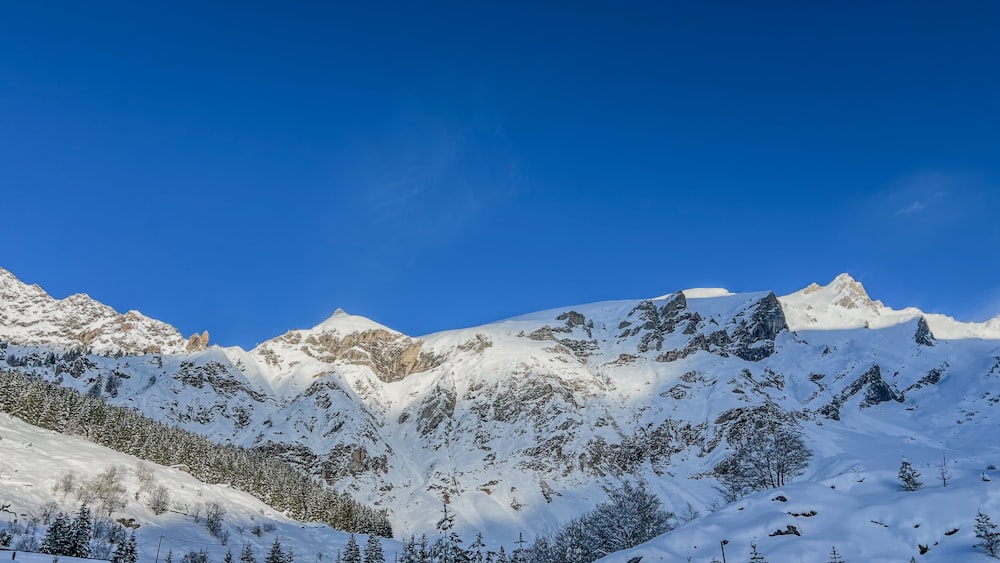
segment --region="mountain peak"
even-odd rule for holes
[[[862,284],[850,275],[846,273],[842,273],[834,278],[826,287],[834,290],[837,294],[833,304],[849,309],[865,308],[874,309],[878,309],[882,307],[882,303],[873,301]]]
[[[813,328],[845,328],[868,327],[880,324],[882,315],[889,310],[880,301],[872,300],[863,285],[848,273],[842,273],[825,285],[821,286],[815,282],[799,291],[781,298],[782,305],[785,309],[789,325],[792,330],[799,330]]]
[[[346,334],[375,330],[381,330],[396,334],[400,333],[363,316],[350,314],[338,307],[332,315],[322,322],[310,329],[311,331],[324,332],[335,332]]]
[[[42,288],[37,285],[32,285],[26,284],[19,279],[12,273],[6,269],[0,268],[0,295],[6,299],[12,299],[21,296],[29,296],[33,297],[48,296]]]

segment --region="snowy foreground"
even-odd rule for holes
[[[92,477],[111,467],[122,468],[124,477],[121,482],[128,491],[126,508],[114,513],[113,518],[133,518],[140,526],[136,532],[140,562],[153,562],[159,546],[161,562],[171,549],[177,562],[184,553],[206,549],[212,561],[219,562],[230,548],[237,559],[244,544],[250,544],[260,561],[277,537],[285,547],[293,547],[297,561],[334,560],[338,549],[343,550],[350,535],[319,524],[307,524],[288,519],[253,497],[225,486],[202,483],[183,471],[157,465],[107,449],[82,439],[66,436],[28,425],[5,414],[0,414],[0,505],[9,504],[19,523],[26,524],[39,515],[46,504],[55,503],[60,511],[74,514],[80,506],[73,496],[54,492],[55,485],[66,472],[71,471],[81,478]],[[151,470],[157,482],[169,489],[170,509],[157,517],[143,503],[135,501],[133,495],[140,488],[136,471],[141,463]],[[195,523],[193,515],[197,509],[212,502],[219,503],[225,510],[224,529],[229,532],[228,546],[224,546],[208,532],[203,523]],[[398,541],[382,539],[383,547],[389,561],[400,546]],[[0,528],[16,518],[9,512],[0,512]],[[35,536],[41,541],[46,526],[39,524]],[[257,537],[253,532],[254,525],[269,530]],[[358,542],[364,545],[367,536],[358,536]],[[72,558],[60,557],[61,562],[71,562]],[[51,563],[53,557],[47,556],[43,563]],[[17,561],[30,561],[19,555]]]
[[[966,463],[948,464],[953,477],[945,489],[931,474],[939,471],[940,466],[920,468],[927,482],[922,490],[911,492],[901,491],[894,471],[867,471],[860,468],[820,482],[803,482],[753,495],[631,550],[616,553],[600,561],[624,562],[641,555],[643,563],[654,561],[710,561],[714,558],[721,560],[721,541],[727,540],[726,551],[727,561],[749,561],[752,543],[770,562],[827,562],[834,546],[846,562],[904,562],[913,557],[922,562],[993,561],[983,550],[971,547],[978,542],[972,530],[977,512],[992,514],[994,522],[1000,514],[1000,491],[996,482],[983,481],[981,469]],[[802,534],[771,535],[778,531],[787,532],[790,525]],[[1000,472],[988,471],[995,478],[1000,478]],[[922,556],[920,546],[929,550]]]

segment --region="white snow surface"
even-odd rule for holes
[[[681,291],[689,299],[707,298],[732,295],[732,292],[724,288],[690,288]]]
[[[861,285],[844,273],[826,286],[813,285],[781,298],[767,292],[733,294],[722,289],[691,289],[648,300],[620,300],[547,310],[475,327],[412,338],[360,317],[339,313],[312,329],[291,331],[251,349],[211,347],[205,351],[90,355],[70,366],[43,362],[50,348],[66,345],[61,333],[51,337],[44,310],[23,303],[49,303],[40,288],[9,283],[0,298],[0,340],[10,344],[0,353],[29,364],[18,369],[85,391],[115,372],[127,375],[110,401],[221,441],[250,446],[270,443],[306,447],[316,458],[298,460],[359,500],[388,510],[397,536],[433,532],[444,499],[458,515],[457,529],[468,538],[481,530],[490,544],[511,547],[518,534],[544,533],[606,499],[605,490],[624,480],[642,480],[676,513],[689,503],[704,516],[634,552],[649,560],[709,561],[723,538],[743,557],[754,539],[770,561],[824,560],[834,544],[849,561],[908,560],[919,542],[934,540],[926,560],[976,560],[968,535],[977,507],[995,508],[989,482],[979,479],[990,463],[1000,465],[995,419],[1000,398],[1000,320],[969,324],[910,308],[895,311],[870,298]],[[815,455],[807,473],[782,491],[789,503],[771,502],[777,492],[767,491],[712,512],[719,498],[708,471],[728,454],[724,433],[739,412],[769,406],[795,414]],[[891,481],[904,455],[925,474],[926,489],[915,493],[896,492]],[[946,451],[955,479],[946,492],[933,489],[933,465]],[[771,526],[802,523],[803,536],[769,536]],[[917,341],[922,317],[930,328],[927,342]],[[941,529],[955,524],[961,531],[943,538]],[[818,511],[815,517],[790,516],[801,509]]]

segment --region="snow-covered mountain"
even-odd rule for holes
[[[898,467],[900,456],[931,462],[945,451],[956,463],[985,467],[996,453],[992,408],[1000,398],[1000,318],[976,325],[908,308],[897,312],[869,298],[864,288],[847,274],[781,298],[769,292],[736,294],[719,289],[684,290],[653,299],[616,301],[554,309],[467,329],[410,337],[364,318],[339,312],[312,329],[291,331],[250,349],[206,347],[200,339],[185,340],[173,328],[135,313],[121,315],[82,296],[56,300],[0,271],[0,358],[21,369],[84,391],[100,392],[112,403],[130,405],[151,416],[224,441],[264,447],[297,462],[365,503],[388,508],[397,534],[432,531],[444,500],[458,513],[460,530],[483,530],[492,541],[510,544],[519,532],[540,533],[604,500],[603,489],[623,479],[643,479],[676,512],[689,505],[705,514],[719,499],[710,470],[727,455],[729,431],[775,417],[798,422],[816,455],[802,481],[823,482],[858,468],[885,471]],[[83,345],[95,353],[60,355]]]
[[[188,343],[175,328],[165,323],[147,317],[136,311],[119,314],[111,308],[92,299],[85,294],[75,294],[61,300],[54,299],[36,285],[26,285],[9,272],[0,267],[0,332],[5,340],[22,344],[56,345],[63,348],[84,347],[97,353],[121,351],[126,354],[160,353],[171,354],[185,351]],[[201,336],[192,337],[192,348],[200,348]]]

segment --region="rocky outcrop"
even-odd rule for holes
[[[920,316],[917,321],[917,327],[914,335],[914,339],[917,344],[923,346],[934,346],[935,342],[934,336],[930,329],[926,320],[923,316]]]
[[[788,328],[782,308],[775,294],[772,292],[760,300],[750,318],[741,322],[733,332],[729,349],[731,353],[747,361],[759,361],[772,355],[775,350],[774,340],[780,332]]]
[[[886,382],[882,376],[880,365],[876,364],[848,385],[836,396],[830,404],[819,409],[820,414],[835,420],[840,420],[840,408],[851,398],[857,395],[861,396],[859,407],[863,409],[887,402],[894,401],[901,403],[905,400],[904,394],[899,392]]]
[[[656,302],[651,300],[645,300],[636,305],[627,315],[626,319],[619,324],[619,328],[624,330],[616,336],[621,341],[641,334],[637,347],[638,353],[644,353],[652,351],[662,351],[665,338],[676,330],[679,325],[684,324],[686,330],[691,327],[688,323],[692,322],[696,325],[702,318],[687,308],[687,300],[682,292],[677,292],[669,297],[664,304],[657,306]]]
[[[206,329],[201,335],[197,333],[192,334],[188,339],[188,341],[185,350],[189,352],[193,352],[205,350],[208,346],[209,342],[209,333]]]
[[[386,330],[372,329],[343,335],[333,332],[324,332],[310,335],[301,340],[301,351],[325,363],[331,364],[340,361],[370,367],[377,377],[384,382],[398,381],[412,374],[428,370],[440,364],[444,358],[422,350],[422,342]]]

